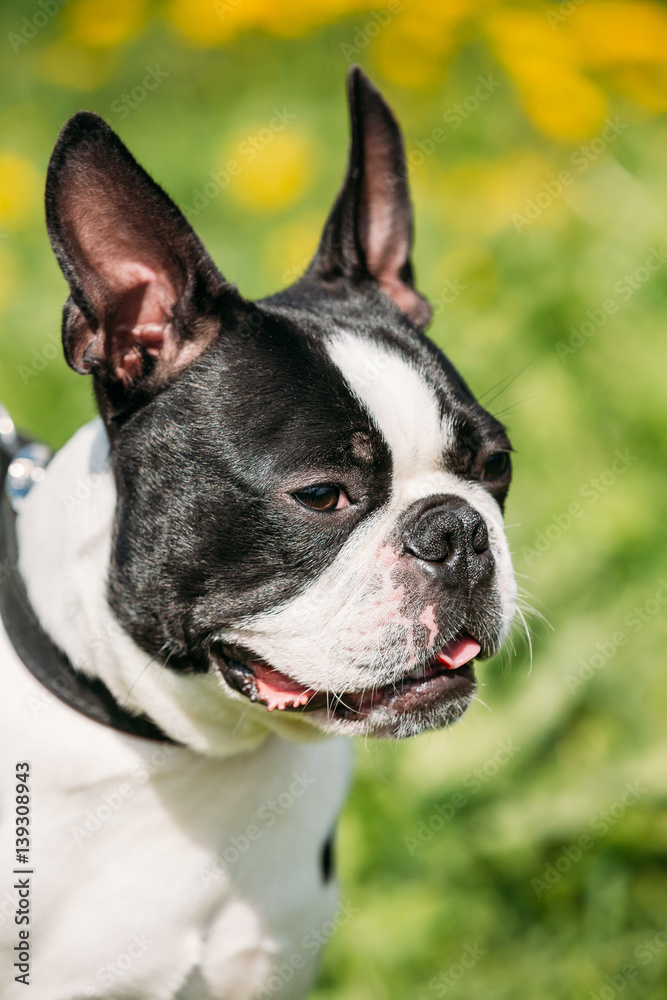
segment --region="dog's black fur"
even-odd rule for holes
[[[48,233],[72,293],[64,309],[63,342],[67,361],[77,372],[93,374],[96,394],[110,437],[118,498],[108,592],[114,613],[136,643],[177,670],[209,670],[212,634],[243,615],[259,612],[297,594],[330,565],[356,525],[389,499],[392,458],[382,437],[324,349],[324,340],[341,327],[385,344],[398,344],[434,389],[444,414],[452,414],[457,437],[447,465],[460,476],[483,484],[502,507],[510,482],[509,460],[498,476],[485,475],[489,461],[511,449],[502,425],[477,403],[465,382],[423,332],[431,309],[415,289],[411,262],[412,222],[401,133],[389,108],[357,68],[349,78],[352,137],[348,172],[309,270],[293,287],[260,301],[249,302],[223,278],[185,218],[101,119],[87,112],[76,115],[63,129],[49,167],[46,196]],[[498,612],[482,579],[471,601],[452,591],[450,614],[459,627],[481,636],[492,636]],[[294,493],[316,482],[343,483],[352,504],[332,519],[295,504]],[[150,272],[123,276],[126,261],[141,261]],[[405,532],[425,511],[416,508],[405,516]],[[142,323],[160,328],[142,336]],[[490,639],[482,655],[496,651]]]

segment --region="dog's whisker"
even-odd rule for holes
[[[545,615],[532,603],[536,599],[533,595],[529,593],[522,588],[519,588],[519,593],[517,601],[517,608],[522,610],[528,617],[537,619],[544,623],[551,631],[554,631],[554,627]]]
[[[472,697],[472,700],[482,705],[488,712],[492,712],[494,710],[485,702],[484,702],[482,698],[475,692]]]
[[[536,398],[535,394],[516,401],[510,404],[503,409],[491,411],[497,419],[505,419],[508,415],[516,413],[524,404]]]
[[[158,660],[162,653],[170,647],[167,641],[144,665],[136,678],[131,685],[124,698],[122,704],[127,706],[130,697],[132,692],[141,678],[149,667]],[[171,649],[164,663],[165,668],[168,664],[169,660],[173,654],[174,650]]]
[[[533,664],[533,649],[530,631],[523,610],[519,607],[517,607],[517,611],[522,621],[528,645],[529,653],[529,666],[528,677],[531,673]]]
[[[532,362],[528,362],[513,372],[505,376],[488,389],[487,391],[478,397],[480,404],[484,406],[488,409],[493,402],[504,392],[531,366]],[[489,394],[496,393],[493,395]]]

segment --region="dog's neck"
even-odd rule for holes
[[[173,671],[139,648],[112,615],[106,596],[111,537],[116,500],[107,436],[101,421],[97,420],[82,428],[53,459],[44,480],[32,489],[18,517],[19,565],[31,602],[46,632],[69,658],[74,667],[90,677],[102,679],[121,706],[151,718],[169,737],[202,753],[221,756],[255,749],[274,729],[287,738],[312,740],[319,737],[319,732],[300,716],[269,715],[263,707],[251,704],[241,695],[231,691],[213,674],[186,675]]]

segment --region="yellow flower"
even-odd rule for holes
[[[445,62],[454,47],[454,38],[445,34],[441,35],[432,25],[418,17],[404,17],[391,22],[380,35],[374,49],[376,63],[384,78],[400,86],[418,89],[428,89],[436,85],[442,77]]]
[[[170,0],[166,10],[166,17],[191,44],[203,47],[213,47],[225,43],[245,30],[262,29],[271,34],[286,37],[297,37],[355,11],[385,5],[386,0],[321,0],[317,3],[304,0],[284,0],[278,3],[273,0]]]
[[[633,101],[654,113],[664,113],[667,109],[667,65],[657,66],[633,65],[619,68],[613,75],[613,81],[618,90],[628,95]]]
[[[378,67],[385,78],[399,85],[413,88],[426,89],[435,85],[441,77],[446,63],[462,42],[461,28],[480,6],[486,6],[487,0],[449,0],[445,3],[434,0],[414,0],[408,5],[401,5],[401,10],[385,23],[378,35],[373,51]],[[366,30],[373,25],[369,20]]]
[[[266,127],[244,136],[224,158],[223,166],[227,169],[230,160],[235,160],[239,166],[238,173],[232,176],[229,186],[230,196],[247,208],[260,212],[281,209],[299,200],[312,181],[314,175],[316,158],[311,140],[302,132],[296,130],[293,124],[288,124],[285,131],[275,131]]]
[[[583,74],[577,62],[578,52],[576,47],[564,33],[552,30],[544,17],[527,10],[501,8],[485,20],[485,28],[498,58],[514,81],[526,112],[538,128],[553,139],[564,141],[575,141],[593,136],[602,126],[606,112],[606,100],[601,88]]]
[[[576,9],[565,25],[568,33],[578,46],[582,62],[589,66],[604,67],[622,64],[652,63],[664,66],[667,62],[667,11],[658,4],[641,0],[588,0]]]
[[[0,229],[15,230],[22,228],[33,216],[41,201],[41,180],[38,172],[31,162],[12,152],[0,152]]]
[[[125,42],[136,35],[144,26],[147,15],[147,7],[146,0],[115,0],[111,3],[106,0],[75,0],[67,10],[66,21],[69,27],[68,38],[75,44],[101,48],[115,46]]]
[[[265,245],[265,269],[269,282],[277,288],[292,284],[303,274],[314,255],[324,223],[322,212],[309,212],[299,216],[285,225],[274,227],[268,235]]]
[[[252,26],[254,16],[255,0],[172,0],[166,8],[166,18],[190,44],[202,47],[214,47],[228,41],[240,31]]]
[[[40,52],[37,64],[37,75],[48,83],[83,91],[95,89],[105,83],[113,73],[117,59],[117,51],[92,51],[88,48],[73,45],[64,40],[55,42]]]

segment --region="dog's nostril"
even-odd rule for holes
[[[485,522],[481,521],[475,530],[473,535],[472,542],[473,549],[475,553],[480,554],[484,553],[489,547],[489,539],[487,526]]]
[[[403,542],[406,552],[416,557],[429,575],[449,587],[475,586],[493,573],[494,561],[490,546],[489,529],[484,517],[462,497],[444,495],[426,501],[427,505],[416,504],[403,534]]]
[[[460,546],[463,530],[463,526],[457,518],[448,511],[439,508],[435,508],[426,512],[407,532],[404,539],[407,551],[419,559],[432,563],[438,563],[445,562],[453,556]]]

